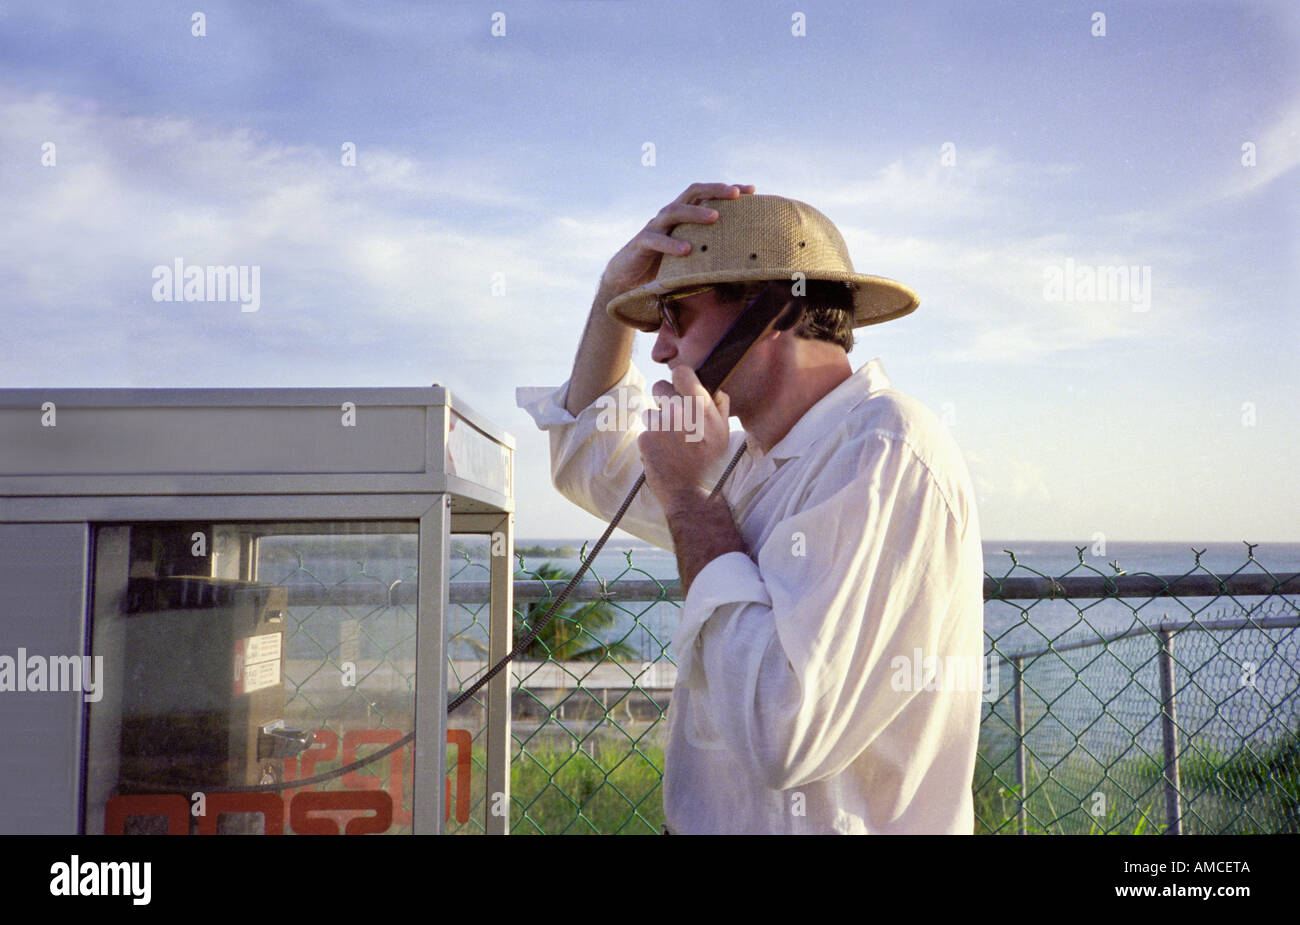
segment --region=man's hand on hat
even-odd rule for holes
[[[716,399],[709,396],[692,368],[682,365],[672,370],[673,382],[662,380],[654,384],[652,392],[659,409],[646,411],[646,429],[638,438],[647,484],[659,500],[664,511],[671,515],[707,498],[709,492],[701,487],[710,470],[726,459],[729,449],[729,399],[725,392],[717,393]]]
[[[731,199],[754,193],[755,186],[718,183],[693,183],[671,202],[666,205],[610,260],[601,277],[601,286],[614,296],[655,280],[663,254],[683,256],[690,252],[690,243],[671,237],[673,228],[682,223],[710,224],[718,219],[717,211],[699,204],[709,199]]]

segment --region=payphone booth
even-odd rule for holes
[[[513,439],[438,386],[432,388],[167,390],[0,390],[0,729],[0,833],[342,834],[505,833],[509,830],[510,672],[503,672],[448,718],[448,700],[512,648]]]

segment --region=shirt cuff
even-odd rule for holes
[[[516,387],[516,404],[530,415],[538,427],[543,430],[575,423],[579,420],[565,409],[565,404],[571,379],[557,388],[549,387]],[[631,387],[638,392],[645,392],[645,378],[633,364],[629,363],[628,369],[622,378],[612,385],[605,395],[616,395],[619,389]],[[588,407],[595,408],[596,400]]]
[[[706,622],[717,609],[726,605],[754,603],[771,608],[771,601],[756,564],[746,553],[735,551],[714,558],[697,574],[683,603],[681,620],[673,636],[672,643],[678,666],[678,680],[692,690],[705,686],[703,667],[698,650],[699,636]]]
[[[532,417],[539,428],[545,431],[551,427],[574,423],[577,419],[564,408],[569,383],[567,380],[560,388],[546,387],[517,387],[516,392],[516,404]]]

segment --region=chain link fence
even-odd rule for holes
[[[518,686],[512,702],[511,727],[515,750],[512,757],[511,808],[513,834],[657,834],[664,820],[661,791],[664,758],[660,735],[677,671],[667,649],[681,595],[677,583],[663,583],[634,565],[629,552],[626,568],[605,579],[593,569],[535,642],[509,666]],[[481,655],[487,648],[484,550],[460,547],[462,567],[454,569],[451,599],[464,616],[452,615],[449,632],[455,690],[464,687],[489,665]],[[520,554],[515,575],[515,638],[519,638],[543,617],[572,574],[547,562],[529,570]],[[474,728],[476,744],[485,725],[486,699],[480,695],[451,715],[452,724]],[[482,832],[481,792],[475,787],[470,822],[447,828],[452,832]],[[483,754],[475,745],[473,783],[481,786]]]
[[[1229,575],[1215,575],[1195,558],[1188,572],[1174,576],[1104,572],[1083,561],[1061,576],[1047,576],[1017,561],[985,582],[986,690],[973,790],[977,833],[1300,833],[1300,575],[1273,575],[1247,549],[1246,561]],[[537,641],[509,668],[518,686],[512,701],[511,827],[514,834],[653,834],[662,823],[663,723],[677,672],[667,647],[681,599],[680,587],[637,568],[629,551],[625,566],[603,577],[593,569]],[[351,574],[322,583],[304,558],[260,577],[290,587],[286,646],[287,718],[319,731],[311,765],[286,767],[286,776],[305,777],[360,758],[395,741],[413,725],[416,557],[413,545],[402,547],[381,570],[359,561]],[[453,695],[488,667],[487,537],[458,536],[451,568],[448,686]],[[478,696],[448,718],[448,833],[482,833],[486,810],[486,696]],[[395,805],[393,832],[410,831],[410,748],[327,783],[319,789],[386,789]],[[548,563],[530,569],[518,554],[514,588],[516,638],[545,612],[570,575]]]
[[[1013,561],[1007,575],[986,581],[986,625],[1001,628],[988,636],[995,695],[986,698],[974,789],[978,832],[1047,834],[1134,833],[1234,834],[1300,832],[1300,611],[1296,576],[1275,576],[1255,560],[1251,547],[1242,566],[1225,577],[1209,572],[1196,552],[1192,569],[1178,576],[1102,572],[1083,561],[1063,576],[1049,577]],[[994,617],[998,609],[1012,611],[1010,619]]]

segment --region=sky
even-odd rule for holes
[[[814,205],[844,233],[856,270],[904,281],[921,296],[915,314],[858,331],[852,367],[878,357],[894,386],[932,409],[954,433],[971,473],[985,540],[1300,541],[1297,277],[1300,273],[1300,5],[1292,3],[695,3],[556,0],[525,3],[69,3],[42,1],[0,7],[0,388],[426,386],[436,381],[515,437],[518,537],[596,537],[603,525],[559,496],[550,483],[548,439],[515,403],[515,387],[564,383],[605,262],[692,181],[738,182]],[[231,301],[157,302],[154,268],[183,264],[258,267],[258,311]],[[1098,267],[1142,288],[1102,298],[1073,285]],[[633,360],[653,381],[652,335],[639,335]]]

